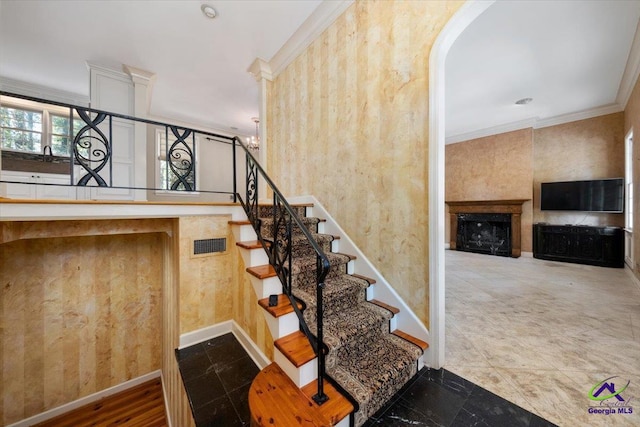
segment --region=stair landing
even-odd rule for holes
[[[250,410],[252,415],[251,426],[305,426],[328,427],[333,426],[350,414],[354,409],[351,403],[345,398],[330,384],[325,381],[325,393],[329,396],[329,400],[321,406],[317,405],[311,398],[314,392],[315,381],[309,385],[299,389],[276,363],[272,363],[260,372],[253,381],[248,396]]]

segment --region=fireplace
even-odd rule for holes
[[[496,213],[494,214],[471,214],[459,213],[457,216],[458,226],[456,238],[456,250],[503,256],[511,256],[511,214]]]
[[[517,257],[521,256],[521,224],[522,204],[531,199],[519,199],[515,200],[456,201],[447,201],[450,215],[450,249],[470,251],[494,255]]]

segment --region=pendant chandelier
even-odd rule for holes
[[[252,120],[255,124],[255,136],[251,136],[250,138],[247,138],[247,147],[250,151],[255,153],[259,151],[260,146],[259,127],[258,128],[259,123],[259,119],[257,117],[253,117]]]

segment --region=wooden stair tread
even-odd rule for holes
[[[248,220],[231,220],[227,222],[230,225],[251,225],[251,222]]]
[[[367,301],[369,302],[387,310],[393,313],[394,315],[399,313],[400,311],[399,309],[395,307],[378,300],[374,299]]]
[[[317,357],[307,337],[300,331],[297,331],[293,333],[278,339],[274,343],[275,347],[296,367],[299,367]]]
[[[351,274],[351,276],[361,279],[366,281],[371,285],[376,283],[376,280],[362,275],[356,274]]]
[[[429,347],[428,343],[425,342],[411,335],[400,330],[396,330],[392,332],[393,334],[410,342],[416,345],[422,349],[424,351]]]
[[[264,279],[277,276],[274,267],[269,264],[257,266],[247,268],[246,271],[259,279]]]
[[[298,388],[276,363],[272,363],[261,371],[254,379],[249,390],[248,401],[251,414],[251,426],[276,426],[280,427],[303,426],[328,427],[334,425],[331,420],[322,414],[317,405]]]
[[[327,396],[328,400],[318,407],[322,414],[331,421],[331,425],[336,425],[341,420],[353,412],[355,408],[352,403],[339,392],[332,384],[325,380],[324,383],[324,392]],[[317,381],[315,380],[301,388],[302,392],[311,400],[313,401],[313,396],[317,394]]]
[[[249,241],[245,241],[235,243],[239,247],[246,249],[258,249],[262,248],[262,243],[258,240],[253,240]],[[265,241],[265,243],[268,247],[270,245],[270,241]]]
[[[276,318],[290,313],[294,311],[294,310],[289,298],[284,294],[278,294],[278,304],[275,306],[269,306],[269,298],[264,298],[259,300],[258,303],[260,306]],[[298,308],[300,309],[304,308],[302,304],[298,302]]]

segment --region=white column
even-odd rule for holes
[[[133,83],[134,95],[134,116],[137,118],[147,118],[149,114],[152,89],[156,74],[127,65],[123,65],[124,71],[130,76]],[[142,188],[150,187],[147,182],[147,125],[140,122],[135,122],[134,129],[135,140],[134,147],[134,179],[135,187]],[[134,200],[146,200],[146,190],[136,190],[134,193]],[[149,165],[149,167],[154,167],[154,165]]]
[[[248,70],[255,78],[259,85],[259,124],[260,148],[258,158],[260,164],[265,171],[268,172],[267,160],[268,140],[268,128],[269,124],[267,118],[267,82],[273,79],[270,65],[262,59],[256,58]],[[265,180],[260,180],[258,190],[261,199],[267,196]]]

